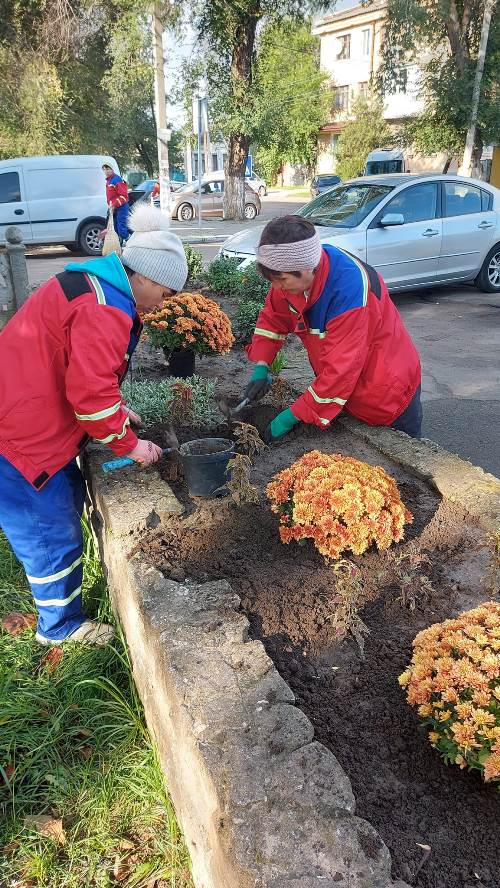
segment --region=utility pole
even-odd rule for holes
[[[161,6],[160,2],[155,2],[153,8],[153,20],[152,24],[153,32],[154,75],[155,97],[155,109],[160,191],[160,206],[162,211],[170,215],[170,186],[168,144],[170,133],[167,127],[166,100],[164,66],[163,31],[163,24],[161,14]]]
[[[496,4],[496,0],[485,0],[482,28],[473,91],[470,120],[462,162],[458,172],[462,176],[471,176],[473,172],[472,165],[473,152],[476,138],[478,113],[481,91],[481,86],[485,62],[491,20],[493,11]]]

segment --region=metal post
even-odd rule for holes
[[[161,13],[161,3],[155,2],[153,9],[153,45],[154,67],[155,105],[160,192],[160,206],[162,211],[170,215],[170,182],[168,148],[169,132],[167,126],[165,82],[164,67],[163,28]]]
[[[202,97],[198,92],[197,101],[198,135],[198,225],[202,226],[202,197],[201,193],[202,181]]]

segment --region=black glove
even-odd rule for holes
[[[258,401],[266,395],[272,385],[272,378],[268,371],[267,365],[257,365],[255,368],[251,378],[245,389],[245,398],[248,398],[252,402]]]

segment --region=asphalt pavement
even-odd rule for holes
[[[480,292],[471,286],[409,292],[393,298],[421,354],[423,373],[422,399],[424,403],[423,435],[500,477],[500,296]],[[63,247],[30,248],[28,255],[28,273],[32,286],[37,286],[62,269],[68,261],[82,261],[86,257],[72,255]],[[296,211],[303,203],[294,196],[272,195],[263,200],[263,214],[252,224],[260,224],[275,216]],[[226,236],[247,225],[214,220],[209,223],[210,231],[219,231]],[[197,245],[207,264],[216,254],[220,246],[218,239]],[[192,223],[175,223],[172,228],[184,237],[191,237]]]

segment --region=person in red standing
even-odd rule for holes
[[[106,198],[110,214],[113,213],[114,226],[123,246],[130,235],[130,231],[128,227],[128,221],[130,210],[128,196],[128,187],[125,181],[108,165],[104,164],[102,168],[106,178]]]

